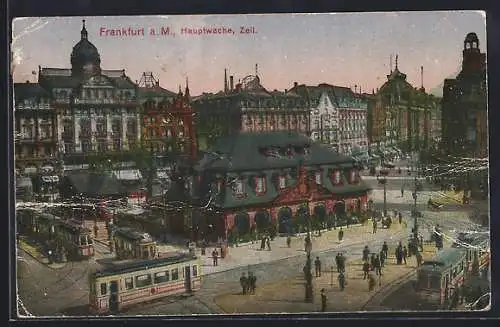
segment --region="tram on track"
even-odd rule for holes
[[[115,251],[117,259],[154,259],[157,255],[157,245],[156,243],[149,234],[137,231],[129,227],[114,227],[113,232],[113,238]]]
[[[440,251],[432,258],[424,262],[419,268],[417,274],[416,292],[420,303],[424,305],[428,305],[442,309],[448,304],[454,291],[459,287],[466,284],[471,279],[475,269],[477,268],[480,274],[487,269],[489,269],[490,260],[489,239],[489,234],[480,234],[466,238],[459,239],[451,247]]]
[[[66,256],[71,259],[77,260],[88,259],[94,255],[94,249],[92,235],[90,230],[82,226],[77,222],[70,220],[65,220],[52,214],[46,213],[33,209],[18,209],[16,212],[18,231],[22,234],[32,237],[45,244],[56,247],[57,249],[64,248]]]
[[[89,277],[89,306],[90,312],[96,314],[115,313],[134,305],[176,294],[187,293],[193,293],[201,288],[201,265],[197,257],[184,254],[180,254],[170,257],[144,261],[122,264],[92,273]]]

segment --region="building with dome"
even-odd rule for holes
[[[486,54],[481,52],[477,35],[474,33],[468,33],[465,38],[462,54],[462,69],[455,79],[448,79],[444,80],[442,105],[443,109],[442,118],[443,147],[448,152],[457,155],[475,156],[485,159],[488,155],[487,99],[486,72]]]
[[[197,123],[198,141],[201,149],[211,148],[219,137],[234,134],[238,132],[294,131],[310,135],[309,109],[306,100],[294,92],[273,90],[268,92],[262,85],[256,66],[256,74],[246,76],[235,85],[233,75],[228,78],[226,69],[224,77],[224,90],[214,94],[203,94],[193,99],[193,106],[197,116]]]

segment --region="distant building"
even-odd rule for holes
[[[340,216],[348,212],[359,212],[367,209],[367,193],[370,189],[362,181],[352,158],[338,153],[298,132],[279,131],[277,132],[262,132],[240,133],[219,139],[217,143],[199,162],[196,168],[197,174],[197,193],[206,197],[211,193],[213,197],[211,213],[195,221],[196,229],[213,239],[236,234],[242,236],[248,233],[253,225],[260,233],[275,227],[279,233],[289,233],[297,229],[298,224],[304,226],[304,216],[309,214],[324,222],[335,213]]]
[[[219,137],[235,134],[239,132],[291,131],[303,133],[309,135],[310,131],[309,116],[309,109],[305,100],[294,92],[284,91],[269,91],[263,88],[257,70],[255,75],[246,76],[243,80],[234,85],[234,77],[230,76],[228,81],[226,71],[224,81],[224,90],[214,94],[203,94],[193,99],[193,106],[197,115],[197,126],[200,148],[205,149],[213,146]]]
[[[311,131],[310,134],[312,140],[327,144],[335,151],[344,154],[350,154],[354,149],[368,150],[367,125],[367,102],[357,94],[353,92],[350,88],[330,85],[323,83],[316,86],[308,86],[295,83],[293,88],[290,91],[298,94],[307,100],[310,110]]]
[[[432,118],[440,115],[436,112],[440,110],[439,100],[432,95],[427,94],[423,85],[423,67],[421,67],[421,74],[422,84],[420,88],[415,88],[406,80],[407,76],[399,70],[397,56],[394,72],[392,69],[385,82],[376,93],[371,102],[371,116],[372,120],[371,127],[372,142],[378,142],[378,145],[388,147],[397,147],[411,151],[418,151],[430,148],[437,140],[432,138],[439,133],[433,128],[437,128],[434,118],[434,124]]]
[[[486,83],[486,54],[480,51],[478,36],[474,33],[468,33],[464,41],[462,65],[462,69],[455,79],[448,79],[444,80],[442,105],[443,109],[442,116],[442,141],[443,147],[449,154],[472,156],[484,158],[488,156],[487,88]]]

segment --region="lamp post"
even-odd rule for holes
[[[305,303],[313,303],[313,291],[311,265],[311,253],[312,249],[311,232],[310,234],[311,228],[310,224],[311,224],[309,212],[309,202],[306,203],[307,207],[306,208],[307,212],[303,211],[301,215],[305,215],[304,219],[307,219],[307,236],[306,253],[307,253],[305,269],[305,278],[306,282],[305,289]]]
[[[386,186],[387,182],[386,173],[385,171],[381,171],[381,177],[377,177],[378,183],[383,185],[384,196],[383,209],[384,217],[387,216],[387,191]]]
[[[415,182],[414,191],[412,194],[412,196],[414,200],[413,217],[414,217],[414,239],[417,240],[418,240],[418,225],[417,218],[418,214],[417,209],[417,179],[415,176]]]

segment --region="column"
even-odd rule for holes
[[[56,127],[56,131],[55,129],[56,135],[57,143],[60,144],[64,143],[63,142],[62,138],[63,128],[62,124],[63,118],[61,113],[56,113],[55,117]]]
[[[75,116],[74,119],[74,152],[80,152],[81,150],[81,146],[79,137],[80,133],[80,117]]]
[[[111,138],[112,130],[112,125],[111,116],[108,111],[108,113],[106,113],[106,124],[107,140],[108,146],[107,144],[108,151],[112,146],[112,136]]]
[[[96,124],[96,120],[97,118],[95,114],[91,114],[90,116],[91,128],[91,138],[92,148],[96,148],[96,130],[97,132]]]
[[[136,113],[137,128],[136,133],[137,131],[137,136],[136,134],[138,144],[140,144],[142,132],[142,128],[140,116],[139,112]]]

